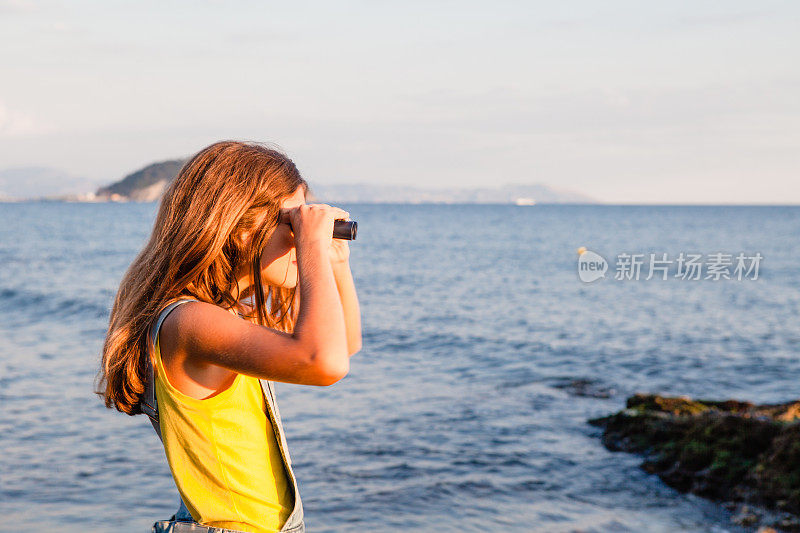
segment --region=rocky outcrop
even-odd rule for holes
[[[608,416],[591,419],[589,423],[604,428],[602,442],[609,450],[639,453],[646,456],[641,468],[658,475],[669,485],[683,492],[689,492],[721,502],[734,512],[735,520],[742,525],[772,527],[782,531],[800,532],[800,401],[760,405],[735,400],[717,401],[643,394],[628,397],[624,410]]]
[[[166,187],[175,177],[185,161],[181,160],[171,160],[149,165],[127,176],[120,181],[106,187],[101,188],[95,193],[98,199],[117,201],[155,201],[160,197]]]

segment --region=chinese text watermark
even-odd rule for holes
[[[666,280],[672,278],[684,280],[758,280],[759,270],[763,257],[759,252],[748,254],[741,252],[737,254],[718,252],[707,254],[681,252],[672,258],[666,253],[621,253],[616,256],[613,279],[618,280],[646,280],[657,279]],[[604,277],[609,268],[608,262],[599,254],[582,247],[578,251],[578,274],[581,281],[589,283]]]

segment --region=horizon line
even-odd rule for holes
[[[613,207],[800,207],[800,203],[772,203],[768,202],[750,203],[714,203],[692,202],[604,202],[600,201],[586,202],[537,202],[533,205],[518,205],[512,202],[456,202],[434,201],[407,202],[375,201],[362,201],[332,200],[321,198],[317,202],[326,202],[333,201],[344,204],[367,205],[438,205],[442,206],[453,205],[511,206],[521,208],[534,208],[538,206],[590,206]],[[125,200],[121,201],[103,200],[83,200],[41,197],[33,198],[18,198],[0,197],[0,204],[43,203],[99,204],[150,204],[157,203],[161,200],[143,201]]]

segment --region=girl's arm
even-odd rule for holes
[[[345,212],[329,206],[315,207],[300,205],[294,213],[293,225],[305,218],[304,224],[315,227],[295,237],[297,254],[299,286],[301,294],[298,318],[292,334],[254,324],[236,317],[222,308],[206,302],[190,302],[180,306],[168,315],[162,327],[162,344],[174,355],[187,373],[207,377],[214,372],[213,367],[220,367],[236,372],[269,380],[308,385],[330,385],[342,379],[349,371],[348,343],[343,310],[332,268],[329,248],[333,227],[333,215]]]
[[[333,271],[344,314],[344,318],[346,326],[347,348],[348,356],[351,356],[361,350],[362,342],[360,311],[359,304],[352,275],[350,268],[349,261],[344,261],[332,263]]]

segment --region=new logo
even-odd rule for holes
[[[578,248],[578,273],[580,280],[586,283],[590,283],[604,277],[608,267],[607,261],[600,255],[595,252],[589,251],[584,247]]]

